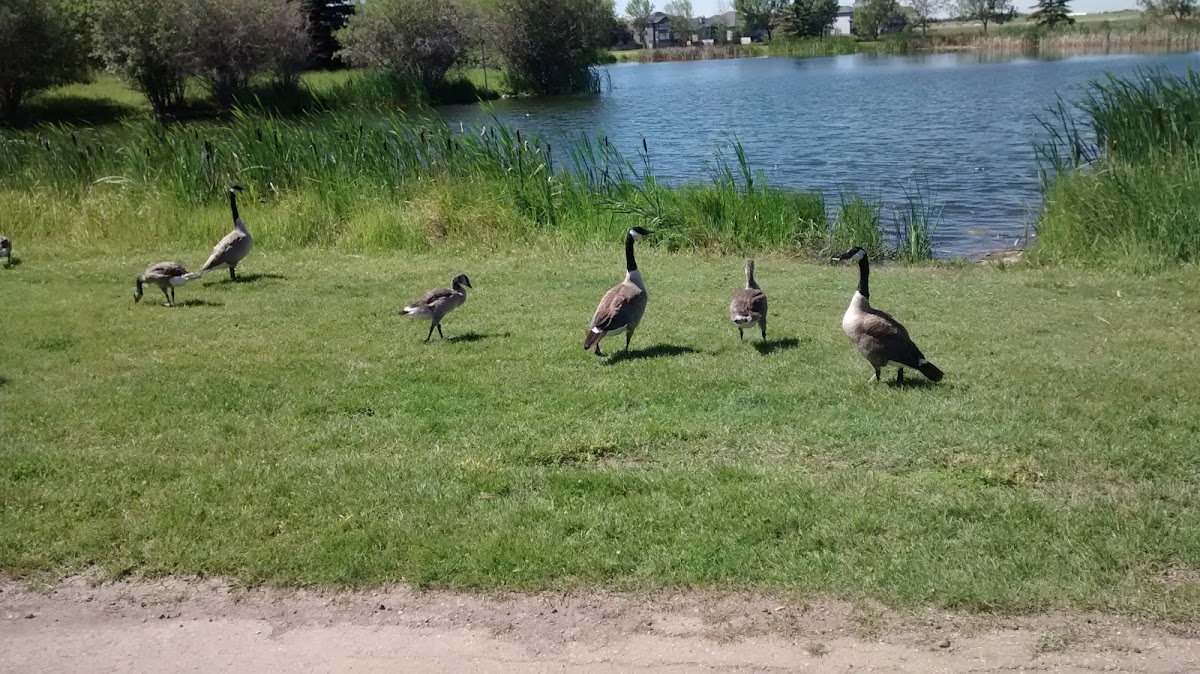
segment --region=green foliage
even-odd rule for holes
[[[1171,17],[1177,20],[1187,19],[1196,13],[1197,0],[1138,0],[1138,4],[1145,9],[1148,14],[1161,17]]]
[[[983,32],[987,33],[987,28],[990,23],[1001,24],[1013,20],[1016,16],[1016,10],[1011,0],[958,0],[959,15],[966,20],[979,20],[982,24]]]
[[[491,18],[491,44],[495,44],[504,62],[512,85],[518,91],[543,95],[600,91],[600,78],[589,66],[600,61],[600,52],[608,43],[614,18],[612,0],[501,0]]]
[[[161,119],[177,113],[184,106],[187,80],[198,71],[192,51],[186,47],[194,33],[194,14],[180,10],[177,3],[170,0],[95,0],[92,11],[94,44],[100,58],[107,67],[132,83],[145,95],[156,115]]]
[[[838,8],[838,0],[796,0],[781,9],[780,28],[790,37],[823,37],[835,20]]]
[[[877,39],[882,31],[901,16],[900,6],[897,0],[856,0],[853,21],[853,25],[858,35],[873,40]]]
[[[12,120],[27,97],[50,87],[81,79],[85,76],[85,46],[68,13],[54,0],[0,0],[0,119]]]
[[[1178,77],[1161,71],[1140,74],[1130,78],[1113,77],[1089,83],[1085,96],[1074,106],[1080,115],[1061,102],[1044,123],[1050,138],[1038,150],[1047,184],[1046,205],[1038,222],[1038,249],[1041,259],[1115,263],[1139,269],[1153,269],[1174,263],[1200,260],[1200,225],[1194,215],[1200,202],[1200,74],[1192,71]],[[1083,127],[1076,121],[1082,115]]]
[[[313,41],[313,55],[316,66],[329,67],[341,64],[335,56],[341,47],[334,35],[346,26],[356,7],[356,3],[345,0],[305,0],[309,15],[309,23]]]
[[[778,17],[779,11],[787,0],[734,0],[734,8],[738,15],[740,30],[744,34],[757,30],[766,30],[769,38],[773,37],[773,33]]]
[[[464,62],[472,42],[465,15],[457,0],[380,0],[362,5],[351,18],[347,27],[337,35],[345,47],[341,55],[356,66],[376,68],[390,72],[399,81],[411,80],[419,83],[428,94],[433,94],[450,70]]]
[[[1041,26],[1053,28],[1063,25],[1072,25],[1076,22],[1070,15],[1069,0],[1038,0],[1035,11],[1030,15],[1030,20]]]
[[[923,35],[926,35],[928,27],[935,19],[936,15],[942,10],[948,6],[948,0],[910,0],[906,8],[910,16],[911,23],[920,27]]]

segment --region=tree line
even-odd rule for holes
[[[612,0],[373,0],[364,4],[349,0],[0,0],[0,109],[0,116],[10,119],[30,96],[51,87],[84,80],[99,69],[119,76],[143,94],[160,119],[173,118],[185,108],[188,82],[201,81],[216,108],[228,111],[253,82],[266,80],[282,86],[299,87],[299,74],[306,69],[341,64],[379,69],[433,93],[453,68],[468,65],[482,42],[495,52],[514,89],[539,95],[594,90],[597,78],[590,66],[599,61],[600,51],[608,45],[616,23]]]

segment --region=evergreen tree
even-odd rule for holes
[[[334,34],[346,26],[355,6],[354,0],[306,0],[309,14],[310,25],[313,41],[313,57],[316,65],[320,67],[341,66],[340,60],[335,58],[340,46]]]
[[[1035,11],[1030,15],[1030,19],[1039,25],[1053,28],[1059,25],[1072,25],[1076,22],[1070,15],[1069,0],[1038,0]]]

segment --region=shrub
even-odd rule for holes
[[[222,109],[231,109],[238,93],[246,89],[253,75],[270,71],[285,80],[293,80],[306,63],[311,50],[307,13],[299,3],[292,0],[189,0],[193,18],[193,33],[189,46],[193,52],[200,76],[207,82],[214,102]]]
[[[466,28],[467,18],[454,0],[375,0],[361,6],[351,18],[347,27],[337,35],[344,46],[341,56],[357,67],[381,68],[397,79],[419,82],[427,94],[432,95],[437,91],[450,69],[460,64],[466,55],[469,44]]]
[[[79,79],[85,74],[84,49],[67,16],[56,3],[43,0],[0,0],[0,108],[0,116],[10,119],[30,94],[60,84]]]
[[[605,0],[500,0],[492,21],[491,39],[504,61],[514,89],[539,95],[599,91],[599,79],[590,66],[599,61],[599,50],[604,47],[613,19],[613,3]]]
[[[162,120],[177,112],[184,104],[187,79],[198,71],[192,50],[188,48],[193,32],[193,13],[179,11],[178,3],[171,0],[95,0],[92,17],[94,46],[100,59],[108,68],[129,81],[145,95],[156,115]]]

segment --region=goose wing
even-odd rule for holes
[[[630,283],[623,283],[609,290],[602,298],[594,315],[591,322],[591,329],[603,332],[608,332],[626,327],[638,317],[638,308],[644,307],[645,295],[637,286]]]
[[[236,228],[219,241],[201,270],[201,272],[205,272],[224,264],[235,264],[244,258],[249,249],[250,239],[249,235]]]
[[[766,294],[760,289],[742,289],[735,294],[730,304],[730,318],[736,322],[743,317],[750,320],[759,320],[767,311],[767,301]]]
[[[144,279],[149,281],[187,276],[189,273],[183,266],[177,263],[176,262],[159,262],[148,267],[143,275]]]
[[[917,369],[925,358],[910,336],[906,328],[895,319],[885,312],[873,309],[866,312],[858,324],[856,340],[861,349],[882,355],[889,361]]]

